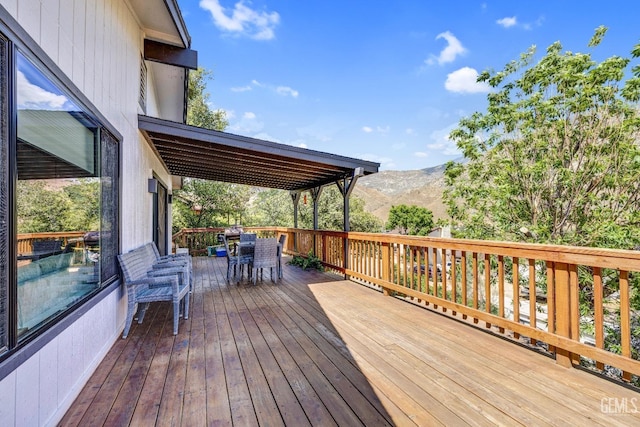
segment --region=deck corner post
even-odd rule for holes
[[[572,313],[571,306],[571,298],[572,300],[570,281],[570,271],[568,263],[552,263],[554,272],[553,271],[555,297],[554,312],[549,312],[548,316],[555,316],[555,333],[564,337],[572,338],[573,336],[571,328],[572,324],[571,320],[573,316],[580,315],[577,313]],[[566,349],[557,347],[555,348],[556,358],[556,363],[564,367],[569,368],[573,366],[573,361],[576,360],[576,355]]]
[[[382,267],[381,276],[382,280],[386,281],[390,281],[390,243],[386,242],[382,242],[382,251],[381,255],[382,259]]]

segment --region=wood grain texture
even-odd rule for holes
[[[170,303],[152,304],[142,325],[133,325],[129,338],[116,343],[62,421],[61,425],[355,425],[602,425],[639,425],[640,413],[606,413],[600,404],[608,399],[638,399],[639,393],[580,370],[561,368],[552,359],[435,312],[332,275],[285,265],[284,278],[275,283],[265,279],[254,286],[246,282],[227,284],[225,259],[194,258],[194,289],[190,319],[181,321],[178,335],[172,336]]]

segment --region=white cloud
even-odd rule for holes
[[[496,21],[497,24],[502,26],[505,28],[509,28],[516,25],[517,24],[517,20],[516,16],[512,16],[514,17],[505,17]]]
[[[275,89],[278,94],[285,96],[289,95],[293,97],[293,98],[297,98],[299,94],[299,92],[298,91],[286,86],[279,86]]]
[[[58,110],[63,109],[66,103],[69,101],[67,97],[63,95],[59,95],[48,91],[36,85],[29,82],[27,78],[22,71],[17,71],[17,87],[19,104],[18,108],[33,109]]]
[[[466,49],[462,45],[460,41],[449,31],[447,31],[437,35],[435,40],[441,39],[445,39],[448,45],[442,50],[438,56],[432,55],[429,59],[425,61],[428,64],[432,64],[436,62],[440,65],[452,62],[458,57],[466,53]]]
[[[259,132],[264,128],[264,123],[258,120],[256,114],[252,112],[245,112],[240,119],[234,122],[230,123],[229,128],[230,131],[243,134],[247,134]]]
[[[199,4],[201,8],[210,12],[214,23],[219,29],[230,34],[240,36],[245,36],[257,40],[269,40],[275,38],[274,28],[280,23],[280,15],[276,12],[256,11],[247,6],[243,0],[238,1],[234,6],[233,10],[228,10],[222,6],[218,0],[201,0]]]
[[[405,128],[405,133],[408,135],[415,135],[415,130],[411,128],[407,128],[406,130]]]
[[[297,146],[301,148],[308,148],[307,144],[303,142],[299,142],[301,143],[297,143]]]
[[[388,125],[384,127],[378,126],[377,125],[375,129],[369,126],[364,126],[362,127],[362,131],[369,133],[375,132],[378,133],[385,133],[383,134],[389,133],[390,129],[390,125],[389,127]]]
[[[237,87],[233,87],[232,86],[231,91],[236,92],[242,92],[251,91],[252,89],[252,87],[248,85],[247,86]]]
[[[414,155],[417,157],[424,158],[428,156],[429,155],[425,152],[414,152]]]
[[[283,96],[290,96],[296,99],[299,95],[299,92],[296,90],[288,86],[277,86],[267,83],[263,83],[253,79],[250,84],[242,87],[235,87],[230,89],[235,92],[240,92],[249,91],[254,88],[261,88],[266,89],[272,91],[277,94]]]
[[[522,24],[522,27],[526,30],[531,30],[535,27],[539,27],[543,25],[544,21],[544,16],[540,16],[537,20],[532,23],[526,23]]]
[[[468,67],[464,67],[449,74],[448,74],[445,83],[445,87],[449,92],[464,93],[485,93],[490,91],[489,85],[485,82],[477,82],[478,73],[475,69]]]
[[[456,155],[460,155],[461,153],[455,143],[450,139],[450,135],[452,131],[456,128],[457,124],[453,124],[442,129],[434,131],[430,135],[430,139],[434,142],[427,144],[427,148],[432,151],[435,151],[442,154],[451,156]],[[419,153],[414,153],[417,155]]]

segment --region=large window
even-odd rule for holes
[[[96,293],[117,276],[116,256],[118,249],[118,148],[116,139],[107,132],[90,112],[71,96],[41,64],[16,49],[12,74],[3,63],[3,76],[14,76],[9,81],[10,90],[15,94],[14,103],[9,109],[16,112],[12,140],[3,137],[3,150],[8,145],[14,157],[0,166],[4,175],[15,183],[14,194],[15,206],[8,206],[9,210],[16,213],[15,221],[2,224],[2,232],[14,233],[16,245],[14,260],[1,259],[4,286],[0,301],[7,309],[1,311],[5,314],[0,320],[0,332],[4,340],[2,347],[9,349],[49,326]],[[15,274],[6,274],[6,261],[15,263]],[[15,177],[6,171],[11,169],[6,163],[14,164]],[[8,252],[0,248],[0,258]]]

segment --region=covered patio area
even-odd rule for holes
[[[400,425],[631,425],[640,423],[637,392],[578,369],[565,369],[549,358],[410,303],[389,297],[336,275],[285,266],[284,278],[276,284],[266,279],[255,287],[246,282],[226,284],[226,259],[198,257],[194,259],[195,285],[190,319],[181,321],[178,336],[171,335],[171,310],[168,304],[153,305],[143,324],[134,326],[128,339],[116,342],[62,420],[61,425]]]

